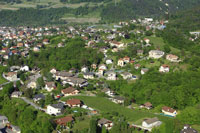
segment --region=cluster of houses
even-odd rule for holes
[[[19,127],[17,126],[15,126],[11,124],[6,116],[0,115],[0,133],[21,133],[21,131]]]

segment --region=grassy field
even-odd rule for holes
[[[107,99],[103,97],[98,97],[80,96],[75,96],[72,98],[77,98],[83,101],[86,105],[95,109],[101,112],[107,113],[108,112],[114,112],[114,111],[119,113],[119,115],[122,115],[126,117],[129,122],[135,122],[143,118],[154,117],[158,117],[163,120],[166,121],[171,120],[173,119],[157,115],[154,114],[146,111],[133,110],[122,106],[114,103]],[[72,97],[66,97],[61,100],[65,100],[64,101]]]
[[[164,40],[160,37],[145,37],[149,39],[150,39],[150,43],[153,43],[154,44],[156,48],[160,48],[162,51],[164,48],[164,44],[165,46]],[[180,50],[173,47],[170,47],[172,52],[175,53],[179,53],[180,51]]]
[[[83,131],[85,129],[89,128],[90,117],[89,116],[85,116],[84,119],[84,120],[79,121],[75,123],[73,129],[71,130],[75,131],[79,130],[77,131]]]

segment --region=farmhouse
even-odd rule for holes
[[[163,107],[162,108],[162,112],[166,115],[173,116],[174,118],[177,114],[176,110],[173,109],[169,107],[165,106]]]
[[[113,122],[104,118],[100,119],[98,122],[98,126],[102,128],[103,126],[108,130],[110,130],[112,128],[113,124]]]
[[[72,87],[71,87],[61,90],[61,93],[65,96],[77,95],[79,92],[78,90]]]
[[[163,57],[165,53],[163,51],[157,50],[152,50],[150,51],[149,52],[149,57],[152,58],[157,59],[162,57],[162,55]]]

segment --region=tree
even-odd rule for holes
[[[33,90],[31,88],[27,88],[24,92],[24,95],[29,98],[32,98],[33,94]]]
[[[169,46],[170,45],[164,45],[164,51],[167,53],[169,53],[171,50]]]
[[[53,103],[54,99],[52,95],[48,94],[47,96],[46,94],[45,101],[45,105],[48,105]]]
[[[89,133],[96,133],[97,131],[97,120],[93,118],[90,120],[90,124]]]

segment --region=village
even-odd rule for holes
[[[155,106],[150,101],[146,101],[141,104],[137,104],[132,101],[127,104],[127,100],[125,96],[109,86],[108,82],[116,82],[125,80],[129,83],[135,83],[148,73],[152,71],[156,71],[164,75],[170,72],[183,71],[186,69],[183,64],[184,56],[180,55],[181,51],[175,48],[169,48],[164,45],[158,43],[165,43],[158,37],[156,37],[156,33],[163,30],[168,22],[163,20],[159,21],[151,18],[143,18],[145,19],[132,20],[129,22],[121,22],[110,29],[94,26],[74,26],[60,27],[56,26],[31,28],[32,27],[20,27],[16,28],[6,27],[0,27],[0,41],[2,44],[0,52],[0,58],[1,67],[6,69],[6,71],[2,71],[0,81],[1,81],[0,90],[3,91],[5,85],[13,83],[14,89],[10,95],[11,99],[20,99],[31,106],[35,109],[44,113],[50,116],[59,128],[54,129],[59,133],[63,131],[72,131],[76,124],[76,120],[82,115],[84,118],[98,116],[97,126],[101,128],[105,127],[107,131],[111,130],[114,125],[113,117],[107,118],[103,117],[102,112],[98,107],[98,105],[94,106],[87,98],[93,100],[100,99],[117,108],[121,108],[129,112],[137,110],[137,114],[147,112],[148,115],[133,121],[128,121],[130,127],[142,132],[151,132],[153,128],[157,128],[163,124],[163,119],[174,119],[180,111],[169,106],[163,105],[160,110],[154,110]],[[42,69],[37,66],[30,66],[24,62],[20,65],[10,65],[9,60],[19,64],[15,57],[26,59],[33,53],[39,53],[50,47],[61,48],[66,47],[66,42],[67,38],[76,38],[79,37],[85,42],[85,48],[99,49],[97,50],[105,56],[99,64],[94,63],[89,66],[85,65],[80,67],[80,69],[72,68],[69,70],[59,70],[53,66],[46,74],[42,73]],[[21,133],[20,128],[11,124],[6,116],[0,115],[0,132],[4,130],[10,133]],[[117,53],[130,47],[135,47],[129,55],[123,54],[119,57]],[[189,125],[185,125],[182,129],[181,133],[185,133],[190,130],[197,131]],[[51,38],[61,36],[61,39],[55,41]],[[196,39],[200,35],[195,32]],[[130,35],[134,36],[133,40]],[[137,24],[137,28],[133,27]],[[97,44],[104,44],[102,46]],[[109,112],[110,110],[104,111]]]

